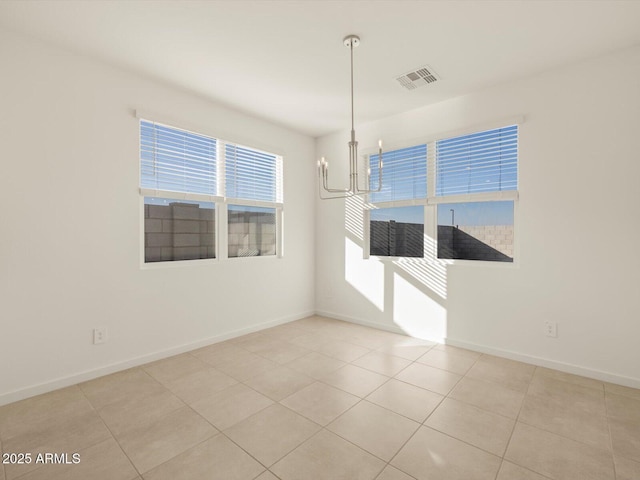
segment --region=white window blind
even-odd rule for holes
[[[140,131],[141,187],[165,191],[217,195],[217,176],[216,155],[217,139],[166,126],[152,122],[141,120]]]
[[[407,200],[419,198],[426,198],[427,194],[427,144],[410,147],[382,153],[383,164],[383,179],[381,191],[370,194],[370,201],[374,203]],[[370,180],[371,188],[376,188],[378,184],[378,155],[370,155],[370,167],[371,171]]]
[[[436,141],[436,195],[441,196],[512,190],[517,190],[518,125],[505,127]]]
[[[268,202],[282,202],[282,188],[281,184],[282,172],[282,158],[276,155],[241,146],[230,144],[225,144],[225,194],[226,198]]]

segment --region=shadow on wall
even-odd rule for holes
[[[364,259],[364,249],[370,246],[364,245],[363,224],[363,213],[367,207],[362,197],[350,197],[345,200],[345,236],[344,279],[358,294],[376,308],[377,313],[371,313],[374,316],[360,319],[384,327],[393,325],[412,337],[438,341],[444,340],[447,335],[447,267],[446,262],[427,260],[423,258],[412,258],[406,253],[410,253],[416,248],[435,249],[435,240],[424,235],[423,231],[406,230],[403,225],[396,224],[392,233],[398,239],[393,247],[397,256],[405,258],[373,259]],[[390,235],[389,225],[385,225],[377,234]],[[348,314],[349,308],[343,312]],[[336,291],[329,287],[329,291]]]

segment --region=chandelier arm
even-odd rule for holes
[[[356,194],[361,195],[367,194],[376,193],[380,192],[380,189],[372,189],[366,190],[358,189],[356,193]]]
[[[319,196],[321,200],[327,200],[344,198],[348,198],[354,195],[353,193],[346,189],[341,191],[342,195],[337,195],[323,196],[323,186],[322,188],[319,181],[318,184],[318,190]],[[324,189],[328,192],[329,190]]]
[[[322,175],[322,185],[325,191],[329,193],[347,193],[352,192],[352,189],[350,188],[341,189],[331,188],[328,187],[328,177],[326,172],[325,170],[325,174]]]
[[[381,191],[382,181],[381,176],[379,173],[378,183],[378,187],[375,189],[363,189],[357,188],[356,190],[357,194],[364,194],[377,193]]]
[[[376,193],[381,191],[382,183],[383,172],[382,163],[382,149],[380,145],[378,153],[378,187],[375,189],[361,189],[358,187],[359,183],[356,183],[356,191],[363,194]]]
[[[321,188],[320,182],[322,182],[322,188],[326,191],[330,193],[352,193],[351,185],[349,185],[349,188],[340,189],[334,188],[329,188],[328,183],[328,164],[325,160],[323,156],[319,162],[318,160],[318,175],[319,179],[318,183],[319,193]],[[323,199],[325,198],[320,193],[320,197]],[[331,197],[325,197],[328,198],[333,198]]]
[[[334,189],[324,188],[324,192],[325,191],[328,193],[348,193],[349,195],[350,196],[354,194],[352,190],[348,189]]]
[[[351,193],[347,193],[349,194],[340,195],[326,196],[322,196],[322,194],[320,194],[320,199],[324,200],[343,199],[352,197],[356,195],[357,194]]]

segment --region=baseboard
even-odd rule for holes
[[[502,349],[499,349],[477,344],[453,339],[447,339],[445,343],[454,346],[518,361],[539,366],[561,371],[567,373],[578,375],[602,381],[634,388],[640,388],[640,379],[631,377],[628,377],[604,371],[549,359]]]
[[[333,312],[321,310],[316,310],[315,315],[323,316],[361,325],[407,336],[411,336],[407,332],[396,326],[365,320],[360,318],[347,316]],[[447,343],[445,338],[440,337],[420,336],[421,339],[439,343]]]
[[[407,335],[402,329],[394,326],[343,315],[333,312],[318,310],[320,311],[309,311],[272,320],[244,328],[235,330],[194,342],[104,366],[11,392],[0,394],[0,406],[97,378],[106,375],[155,361],[244,335],[301,319],[313,315],[318,315],[395,333]],[[453,339],[427,339],[434,341],[531,364],[633,388],[640,388],[640,379],[629,377],[594,369],[520,353]]]
[[[450,338],[438,339],[427,338],[426,340],[433,341],[492,355],[552,369],[568,373],[582,376],[633,388],[640,388],[640,379],[631,377],[628,377],[608,372],[535,356],[454,339]],[[316,315],[332,318],[400,334],[407,335],[404,331],[397,327],[343,315],[334,312],[324,311],[316,311]]]
[[[0,395],[0,406],[73,385],[113,373],[135,367],[217,343],[230,339],[290,322],[314,315],[315,311],[308,311],[272,320],[240,329],[235,330],[194,342],[177,346],[172,348],[118,362],[102,367],[59,378],[54,380],[6,393]]]
[[[407,335],[403,330],[398,327],[393,326],[376,322],[369,321],[355,317],[346,316],[338,313],[327,311],[322,310],[318,310],[314,313],[316,315],[357,324],[382,330],[400,334]]]

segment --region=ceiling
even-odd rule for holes
[[[557,66],[640,44],[640,1],[521,0],[401,1],[305,1],[214,1],[23,1],[5,0],[0,2],[0,26],[36,37],[159,80],[217,102],[317,137],[349,126],[349,50],[342,45],[343,36],[354,33],[361,37],[361,45],[355,51],[356,124],[399,113],[514,79],[526,77]],[[394,80],[398,75],[428,64],[440,77],[440,81],[408,92]]]

